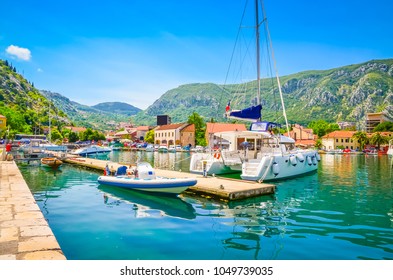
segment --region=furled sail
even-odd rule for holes
[[[255,121],[260,119],[261,118],[261,114],[262,106],[260,103],[259,105],[253,106],[250,107],[242,110],[233,110],[229,112],[228,113],[228,118],[244,120]]]

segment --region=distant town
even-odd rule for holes
[[[141,144],[146,143],[166,146],[177,145],[183,147],[207,146],[214,149],[225,148],[226,142],[218,137],[216,133],[228,131],[245,131],[249,128],[244,124],[236,123],[220,123],[208,122],[198,126],[194,123],[187,122],[181,123],[171,123],[171,118],[167,115],[158,115],[156,126],[135,126],[131,123],[121,122],[114,125],[115,129],[102,135],[96,133],[96,138],[92,137],[91,129],[83,127],[67,126],[63,127],[63,131],[68,131],[69,138],[55,138],[56,134],[51,133],[51,140],[66,143],[75,142],[82,139],[78,136],[90,130],[90,139],[84,139],[85,141],[92,140],[98,142],[121,142],[125,147],[134,148],[141,147]],[[387,152],[389,140],[393,138],[393,122],[383,113],[368,113],[366,120],[366,131],[362,132],[355,130],[355,124],[351,122],[338,122],[336,128],[328,129],[323,133],[318,132],[319,136],[312,128],[306,128],[298,124],[292,125],[289,134],[282,129],[280,133],[295,139],[295,145],[300,148],[317,148],[324,151],[343,150],[359,151],[364,150],[376,150],[383,154]],[[5,116],[0,115],[0,130],[3,131],[7,129],[7,121]],[[23,135],[28,138],[34,136]],[[45,133],[48,137],[48,128]],[[196,114],[200,121],[202,119]],[[382,126],[382,129],[375,129]],[[19,135],[19,139],[23,136]]]

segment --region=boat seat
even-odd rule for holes
[[[115,174],[116,176],[125,175],[126,175],[127,171],[127,166],[122,166],[118,167],[118,168]]]

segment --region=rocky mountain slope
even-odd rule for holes
[[[9,127],[11,135],[15,133],[31,133],[42,134],[44,131],[44,127],[49,124],[49,117],[53,125],[66,125],[71,123],[66,114],[60,110],[50,101],[46,98],[28,81],[21,75],[17,71],[8,61],[0,60],[0,114],[7,116],[7,126]],[[4,136],[4,132],[0,132],[2,134],[0,137]]]
[[[129,122],[132,113],[141,109],[139,109],[128,104],[118,102],[110,103],[111,107],[106,103],[102,103],[91,107],[89,106],[80,104],[69,99],[61,94],[43,90],[41,93],[55,104],[55,106],[65,112],[70,119],[78,126],[88,127],[99,130],[114,130],[117,123],[122,122]],[[107,110],[98,109],[107,106]],[[127,108],[130,109],[128,112]]]
[[[330,122],[341,121],[354,121],[361,127],[368,112],[379,112],[384,111],[393,119],[393,59],[387,60],[375,60],[359,64],[346,66],[328,70],[318,71],[308,71],[281,77],[282,90],[288,118],[291,123],[297,123],[306,124],[313,120],[323,119]],[[135,122],[154,122],[156,114],[167,114],[171,116],[173,122],[183,122],[195,111],[207,120],[213,118],[219,121],[223,120],[226,104],[231,100],[231,108],[241,109],[249,106],[255,101],[256,81],[238,85],[219,85],[208,83],[182,85],[165,93],[144,111],[139,113],[135,118]],[[265,78],[262,82],[262,89],[263,119],[279,122],[283,122],[277,84]]]
[[[255,102],[256,81],[241,84],[219,85],[211,83],[198,83],[182,85],[176,88],[169,90],[144,111],[127,104],[114,102],[101,104],[91,107],[79,104],[68,99],[60,94],[47,91],[39,91],[23,77],[6,61],[0,60],[0,114],[7,116],[7,122],[20,132],[33,132],[33,128],[48,123],[49,111],[54,123],[79,125],[101,130],[113,129],[115,123],[132,120],[134,124],[155,125],[157,115],[166,114],[172,118],[172,122],[185,122],[193,112],[199,113],[206,121],[214,120],[221,121],[225,120],[223,116],[227,104],[230,99],[232,109],[244,109]],[[359,128],[364,127],[365,115],[370,112],[385,112],[393,119],[393,58],[385,60],[375,60],[359,64],[340,67],[334,69],[319,71],[308,71],[281,77],[282,90],[289,122],[307,125],[310,121],[322,119],[329,122],[344,121],[352,121],[357,123]],[[283,123],[277,85],[274,81],[263,79],[262,88],[263,119]],[[110,107],[110,112],[101,109]]]

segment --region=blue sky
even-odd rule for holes
[[[57,92],[77,102],[88,105],[94,105],[101,102],[117,101],[126,102],[142,109],[146,108],[167,91],[182,84],[212,82],[223,84],[230,59],[245,0],[167,0],[163,1],[121,0],[104,1],[98,0],[18,0],[1,0],[0,33],[0,58],[9,60],[36,88]],[[264,0],[279,73],[285,75],[307,70],[322,70],[376,59],[393,58],[393,4],[392,0],[356,1],[350,0],[346,1]]]

